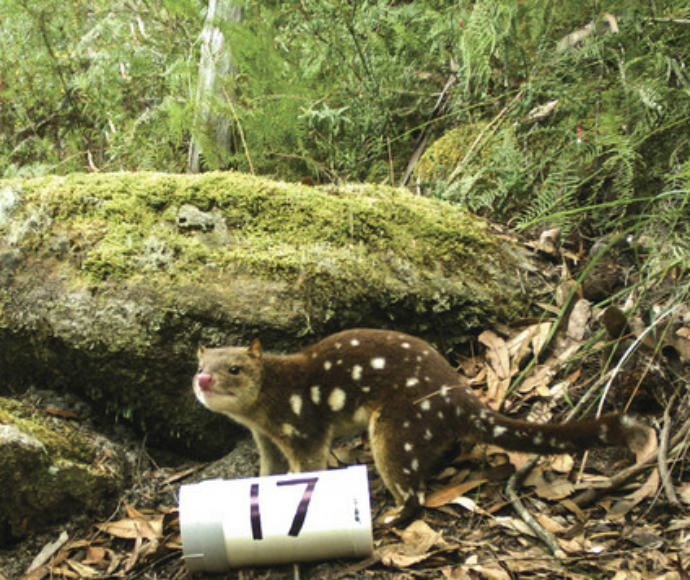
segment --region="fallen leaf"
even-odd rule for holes
[[[433,508],[442,506],[455,501],[456,499],[487,481],[486,479],[476,479],[478,480],[469,481],[445,487],[431,494],[427,497],[424,506]]]
[[[562,534],[566,532],[567,528],[553,518],[550,517],[545,514],[537,514],[536,518],[541,525],[548,531],[554,534]]]
[[[560,504],[569,511],[575,515],[580,522],[584,522],[586,520],[586,516],[582,510],[575,502],[567,498],[560,501]]]
[[[562,499],[572,494],[576,486],[569,480],[562,478],[557,479],[546,483],[535,488],[535,493],[539,496],[545,499],[554,500]]]
[[[488,580],[510,580],[510,574],[497,563],[488,563],[486,564],[470,566],[466,567],[467,571],[473,573],[466,576],[463,578],[479,576],[480,578],[484,578]]]
[[[125,539],[131,539],[144,538],[150,540],[155,540],[162,537],[163,529],[163,515],[161,514],[149,518],[143,517],[127,518],[112,522],[101,523],[95,525],[99,530],[109,535]]]
[[[572,471],[574,464],[574,460],[572,456],[568,454],[561,454],[554,456],[552,460],[549,465],[555,471],[562,473],[569,473]]]
[[[580,341],[584,338],[591,312],[590,308],[592,303],[585,299],[579,299],[574,305],[568,320],[567,334],[572,340]]]
[[[87,550],[86,559],[82,560],[82,564],[93,565],[104,564],[108,552],[105,548],[98,546],[90,546]]]
[[[430,550],[435,546],[444,547],[448,545],[440,533],[435,531],[427,524],[421,520],[415,520],[404,531],[398,532],[402,542],[387,545],[377,549],[377,554],[384,565],[391,567],[404,568],[425,560],[433,554]]]
[[[516,518],[505,516],[498,516],[493,518],[488,524],[493,527],[499,526],[515,532],[519,535],[527,535],[531,537],[535,537],[535,533],[523,520]]]
[[[75,560],[71,559],[68,559],[64,562],[71,568],[82,578],[91,578],[100,577],[101,573],[97,570],[89,566],[83,564]]]
[[[532,348],[535,356],[539,356],[541,353],[545,345],[552,328],[552,322],[546,322],[535,325],[535,331],[532,337]]]
[[[540,234],[539,239],[535,246],[536,249],[549,255],[557,256],[560,243],[561,232],[560,228],[554,228],[549,230],[545,230]],[[547,116],[558,102],[557,100],[555,101],[551,101],[544,106],[548,109]],[[539,106],[529,112],[529,116],[538,115]]]
[[[423,520],[417,520],[412,523],[400,533],[400,537],[407,546],[419,551],[425,551],[434,546],[443,547],[448,544],[443,538],[441,533],[434,530]]]
[[[478,340],[487,347],[485,358],[488,364],[487,369],[487,382],[488,390],[487,395],[490,404],[493,403],[493,408],[497,408],[510,384],[510,358],[506,343],[502,338],[490,330],[486,330],[479,335]]]
[[[81,578],[80,574],[76,573],[71,569],[66,566],[58,566],[60,567],[51,568],[51,572],[55,578],[55,576],[67,578],[72,578],[76,579]]]

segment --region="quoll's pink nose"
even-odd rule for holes
[[[197,379],[197,384],[200,389],[204,391],[209,391],[213,383],[213,378],[211,374],[206,372],[198,374]]]

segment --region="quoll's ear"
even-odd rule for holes
[[[254,338],[251,342],[248,348],[248,353],[258,358],[262,357],[263,351],[262,347],[258,338]]]
[[[206,349],[206,347],[200,342],[198,345],[197,354],[198,358],[202,358],[200,357],[205,353]]]

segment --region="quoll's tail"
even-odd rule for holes
[[[648,438],[648,428],[631,417],[617,413],[605,415],[597,419],[592,419],[562,423],[548,423],[542,424],[512,419],[488,409],[484,409],[477,418],[476,427],[481,440],[511,450],[545,454],[585,450],[590,448],[608,446],[623,446],[635,451],[643,448]]]

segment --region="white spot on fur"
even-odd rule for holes
[[[338,350],[342,348],[342,344],[340,342],[336,342],[334,345],[334,347],[337,351]]]
[[[407,441],[404,445],[404,450],[407,452],[411,452],[413,448],[413,447],[412,443],[408,442]]]
[[[418,493],[417,491],[417,499],[419,503],[419,505],[424,505],[425,499],[425,494],[423,491],[419,491]]]
[[[328,398],[328,404],[331,409],[335,412],[342,410],[344,408],[346,401],[346,393],[342,389],[335,387],[331,392]]]
[[[628,429],[634,428],[638,425],[637,421],[628,415],[623,415],[620,419],[620,425]]]
[[[410,347],[410,343],[408,342],[403,342],[402,344],[401,342],[401,347],[405,349],[409,349]]]
[[[350,341],[350,345],[353,347],[356,347],[360,345],[360,341],[358,339],[354,338]]]
[[[411,494],[407,491],[403,489],[401,485],[396,483],[395,485],[397,490],[399,494],[405,502],[408,498],[409,498]]]
[[[460,405],[456,405],[455,409],[455,413],[457,417],[461,416],[463,412],[463,410],[461,406]]]
[[[507,427],[496,425],[493,429],[492,433],[494,438],[498,438],[499,437],[507,431]]]
[[[608,428],[609,427],[605,424],[601,424],[599,428],[599,437],[603,442],[607,442]]]
[[[360,406],[355,412],[353,416],[353,420],[355,423],[364,427],[366,426],[370,414],[368,410],[365,406]]]
[[[433,437],[433,435],[430,429],[426,429],[424,435],[424,439],[428,441],[430,441]]]
[[[410,475],[411,473],[411,471],[407,468],[402,468],[402,472],[406,475]]]
[[[444,419],[444,415],[442,411],[439,411],[437,414],[437,415],[439,418],[440,419]]]
[[[317,405],[320,404],[321,398],[320,386],[316,385],[310,388],[311,399],[313,403]]]
[[[371,391],[371,387],[369,386],[362,386],[361,389],[361,391],[367,393]]]
[[[538,446],[542,444],[543,442],[543,436],[540,432],[536,434],[533,439],[533,443]]]
[[[354,365],[352,369],[352,378],[354,381],[358,381],[361,379],[362,375],[363,369],[361,365]]]
[[[329,361],[325,361],[323,365],[324,369],[324,370],[329,371],[332,367],[332,363]]]
[[[422,409],[424,411],[430,410],[431,404],[429,400],[430,399],[424,399],[420,404],[420,409]]]
[[[439,392],[442,397],[446,397],[448,394],[450,390],[450,387],[444,384],[444,385],[441,386]]]
[[[283,434],[289,437],[296,437],[301,436],[301,434],[299,430],[295,428],[292,424],[287,423],[283,423],[281,427]]]
[[[370,363],[372,367],[373,368],[377,370],[381,370],[385,368],[386,363],[386,359],[383,357],[376,357],[371,359]]]
[[[419,382],[418,378],[414,377],[411,377],[407,379],[406,383],[406,387],[412,387],[416,386]]]
[[[295,415],[300,415],[302,407],[302,396],[296,394],[291,395],[289,400],[291,408]]]
[[[409,428],[410,426],[410,421],[404,421],[403,426],[403,428]]]
[[[413,458],[411,462],[410,466],[413,471],[418,471],[419,467],[419,462],[417,458]]]

